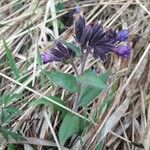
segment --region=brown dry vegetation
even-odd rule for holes
[[[114,84],[115,94],[107,111],[102,111],[98,117],[97,121],[87,130],[82,134],[82,147],[80,138],[73,137],[68,143],[67,147],[60,148],[60,144],[57,137],[60,124],[60,118],[59,113],[54,114],[52,107],[38,107],[32,106],[28,103],[34,99],[45,96],[59,94],[63,100],[64,92],[59,88],[52,89],[47,79],[45,86],[41,86],[40,82],[41,67],[50,70],[53,68],[60,69],[64,72],[73,72],[72,67],[68,65],[63,65],[59,63],[55,63],[39,66],[37,64],[37,50],[46,51],[51,45],[50,35],[52,34],[57,38],[58,36],[68,41],[73,41],[72,35],[73,31],[72,20],[69,24],[62,16],[75,7],[75,1],[64,0],[66,9],[56,14],[50,1],[42,0],[0,0],[0,9],[0,95],[8,93],[23,93],[23,99],[8,105],[17,107],[23,110],[23,115],[13,119],[11,123],[7,125],[14,132],[18,130],[26,137],[27,141],[17,141],[11,140],[7,142],[0,135],[0,149],[5,149],[8,143],[16,143],[18,149],[33,149],[30,145],[35,144],[39,150],[47,146],[58,147],[55,149],[88,150],[94,150],[101,141],[105,142],[102,149],[135,150],[141,149],[150,150],[150,49],[150,4],[149,0],[86,0],[78,2],[87,18],[89,23],[101,19],[105,27],[122,28],[128,28],[130,32],[130,39],[132,46],[132,53],[129,59],[123,59],[116,56],[112,55],[105,64],[101,63],[97,60],[93,60],[89,55],[85,68],[94,67],[97,72],[103,72],[108,68],[112,74],[109,80],[109,85]],[[13,78],[10,66],[6,58],[3,43],[3,38],[5,38],[11,50],[17,66],[22,74],[21,78],[28,77],[20,83]],[[90,105],[88,117],[92,119],[93,114],[96,112],[108,95],[106,90]],[[64,28],[58,35],[58,30],[57,19],[62,19],[64,24],[68,24]],[[72,99],[72,95],[69,95],[67,102]],[[71,108],[71,103],[68,111],[74,112]],[[75,114],[80,116],[79,111]],[[53,118],[51,123],[50,117]],[[54,14],[51,16],[51,11]]]

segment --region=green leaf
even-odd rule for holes
[[[8,123],[12,121],[12,119],[18,115],[20,115],[22,111],[17,108],[13,107],[5,107],[7,108],[2,108],[2,111],[0,111],[0,119],[2,123]]]
[[[65,5],[64,2],[61,2],[59,1],[56,6],[56,10],[57,12],[61,11],[65,9]]]
[[[7,147],[9,148],[6,150],[16,150],[16,146],[13,144],[9,144]]]
[[[61,30],[65,28],[65,26],[62,21],[58,20],[57,19],[58,28]]]
[[[107,86],[104,81],[91,70],[88,70],[84,72],[84,74],[77,77],[77,80],[83,84],[86,85],[100,89],[106,89],[107,87]]]
[[[65,46],[69,48],[73,51],[74,51],[77,57],[81,57],[82,54],[81,51],[80,47],[78,47],[75,45],[71,43],[67,42],[63,40],[60,41],[65,45]]]
[[[48,106],[53,105],[54,107],[54,109],[62,111],[63,111],[65,110],[60,107],[56,105],[51,103],[51,102],[46,99],[42,98],[39,99],[35,100],[31,102],[31,105],[36,106],[40,105],[44,105]],[[63,105],[66,106],[66,103],[65,105],[64,101],[61,100],[61,98],[54,96],[52,96],[48,97],[54,100],[58,103]]]
[[[52,71],[47,74],[51,80],[53,82],[61,87],[62,87],[66,89],[71,91],[72,92],[77,92],[78,90],[77,80],[76,79],[73,75],[60,72],[56,71]]]
[[[103,89],[98,88],[86,85],[82,85],[80,97],[79,106],[85,107],[89,105],[102,91]],[[107,82],[109,75],[109,74],[107,71],[106,73],[102,74],[99,76],[97,77],[99,78],[105,83]]]
[[[5,140],[8,141],[9,135],[7,130],[2,128],[1,131],[1,133]]]
[[[10,134],[11,138],[12,138],[17,141],[18,141],[21,140],[19,141],[25,140],[23,136],[22,135],[17,133],[11,132]]]
[[[60,127],[59,132],[59,139],[61,144],[64,145],[67,139],[71,137],[73,135],[79,132],[80,128],[80,118],[77,116],[73,115],[69,113],[64,117],[64,119]]]
[[[16,65],[13,57],[11,51],[8,46],[4,38],[3,41],[3,42],[6,53],[6,56],[9,62],[10,66],[13,71],[16,78],[17,80],[20,76],[19,70]]]
[[[3,106],[9,105],[9,104],[14,102],[18,99],[22,97],[22,94],[15,93],[13,94],[7,93],[9,94],[3,95],[0,97],[0,105],[5,105]]]
[[[103,143],[105,142],[102,141],[97,145],[96,150],[103,150]]]
[[[11,131],[9,131],[9,130],[5,128],[1,128],[1,133],[6,141],[10,140],[9,139],[9,137],[10,137],[17,141],[21,140],[25,140],[23,136],[17,133],[15,133]]]
[[[16,1],[17,2],[13,5],[12,6],[12,11],[14,12],[20,9],[24,6],[24,2],[22,1],[18,1],[20,0]]]
[[[113,99],[115,95],[114,93],[110,93],[107,98],[103,101],[102,105],[100,106],[99,113],[104,112],[106,112],[111,104]]]

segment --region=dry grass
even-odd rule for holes
[[[89,56],[88,61],[86,64],[86,70],[92,66],[96,67],[96,71],[104,72],[106,68],[110,70],[112,75],[109,81],[111,85],[114,83],[115,94],[110,106],[107,111],[102,111],[94,125],[84,132],[82,136],[82,149],[81,146],[81,140],[78,139],[65,147],[61,147],[57,136],[60,123],[60,113],[54,114],[52,108],[32,106],[28,103],[37,98],[42,97],[51,100],[46,96],[59,93],[63,99],[65,91],[58,89],[53,89],[47,80],[41,87],[41,67],[50,70],[54,67],[56,70],[60,69],[65,72],[72,72],[71,66],[58,63],[54,63],[41,66],[37,65],[37,50],[46,51],[51,45],[51,41],[50,36],[54,36],[54,38],[60,37],[69,41],[74,40],[71,34],[73,31],[73,26],[67,27],[61,32],[57,32],[59,31],[57,19],[59,20],[69,10],[75,7],[75,1],[71,1],[64,0],[68,8],[58,13],[56,13],[53,0],[45,1],[47,0],[19,0],[21,1],[13,0],[8,1],[2,0],[0,2],[1,7],[0,12],[0,91],[1,95],[8,93],[21,93],[24,95],[23,100],[8,104],[8,106],[17,106],[23,111],[22,115],[13,119],[11,123],[7,126],[13,131],[19,130],[28,140],[18,142],[11,140],[7,142],[0,135],[0,150],[5,149],[8,143],[14,143],[18,145],[18,150],[20,144],[22,149],[32,149],[31,144],[37,145],[39,150],[44,149],[44,146],[49,146],[56,147],[59,149],[66,149],[77,150],[81,149],[88,150],[94,150],[103,141],[103,149],[110,148],[110,149],[137,150],[143,147],[147,150],[150,150],[150,64],[150,4],[149,0],[111,0],[89,1],[87,0],[78,2],[88,19],[89,23],[95,20],[102,20],[105,26],[105,27],[124,28],[128,28],[130,32],[130,40],[133,46],[131,57],[127,60],[118,57],[114,55],[104,64],[94,60]],[[8,45],[11,50],[17,66],[21,74],[20,79],[24,79],[21,83],[12,76],[12,71],[8,62],[3,44],[3,37],[7,41]],[[92,121],[92,117],[95,111],[97,111],[108,95],[107,90],[98,97],[96,101],[91,104],[89,108],[90,110],[88,116],[89,120]],[[74,112],[71,108],[67,107],[67,110],[81,117],[86,118],[77,112]],[[50,121],[52,116],[53,123]],[[51,25],[53,29],[48,27]],[[73,99],[71,95],[69,99]],[[66,147],[70,145],[70,149]]]

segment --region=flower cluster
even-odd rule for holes
[[[129,44],[124,45],[123,41],[124,42],[128,40],[128,32],[127,30],[123,30],[119,32],[114,31],[116,30],[111,29],[105,30],[102,25],[98,22],[93,25],[94,26],[87,25],[85,18],[83,15],[79,15],[75,22],[75,36],[76,40],[78,43],[82,48],[83,49],[88,49],[92,53],[94,58],[100,58],[103,62],[104,60],[105,62],[107,53],[112,52],[113,52],[123,57],[129,57],[131,49],[129,45]]]
[[[75,27],[75,39],[78,44],[81,48],[84,55],[85,50],[92,54],[94,58],[98,58],[103,61],[105,61],[107,57],[106,57],[109,52],[113,52],[118,55],[123,57],[128,58],[130,54],[131,48],[127,41],[129,35],[128,30],[125,29],[118,32],[115,32],[117,31],[110,28],[111,29],[105,29],[102,25],[101,23],[97,22],[92,26],[87,24],[86,20],[84,16],[80,14],[79,13],[76,17],[74,25]],[[56,41],[55,43],[55,47],[51,49],[50,48],[50,52],[45,52],[41,54],[41,58],[44,64],[45,63],[56,61],[65,61],[73,57],[74,56],[74,52],[69,48],[64,45],[61,41]]]

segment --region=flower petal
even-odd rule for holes
[[[44,52],[41,54],[41,59],[44,64],[55,61],[60,61],[59,58],[58,58],[50,53]]]
[[[116,47],[114,51],[117,55],[127,58],[130,56],[131,51],[131,47],[128,45],[119,45],[121,46]]]
[[[97,34],[98,31],[103,29],[102,25],[98,22],[96,23],[95,23],[93,27],[92,35],[93,37],[96,33]]]
[[[128,40],[129,35],[128,30],[125,29],[117,33],[117,40],[121,42],[124,41]]]
[[[114,50],[115,46],[113,44],[109,43],[101,43],[100,45],[96,45],[95,48],[95,49],[104,53],[108,52],[112,52]]]

